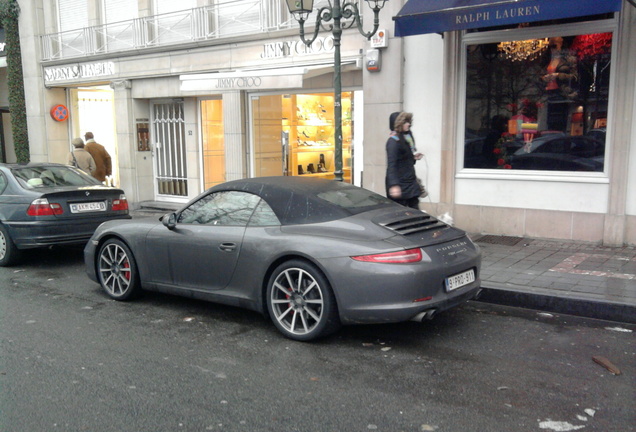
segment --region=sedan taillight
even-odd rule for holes
[[[113,200],[112,206],[112,210],[115,211],[119,211],[128,210],[128,205],[127,198],[122,193],[119,198],[120,199],[117,199]]]
[[[422,259],[422,252],[420,248],[415,248],[407,250],[395,252],[378,254],[357,256],[352,256],[351,258],[358,261],[380,263],[409,263],[420,262]]]
[[[64,213],[63,209],[61,205],[57,203],[51,203],[45,198],[41,198],[33,201],[27,210],[27,215],[32,216],[45,216],[60,215]]]

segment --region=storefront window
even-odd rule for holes
[[[218,99],[216,100],[203,100],[200,102],[203,169],[204,190],[226,181],[225,156],[225,149],[222,100]]]
[[[605,140],[611,60],[612,33],[591,34],[467,45],[466,102],[464,168],[557,171],[591,171],[602,172],[604,168]]]
[[[290,94],[252,97],[252,121],[254,137],[254,177],[283,175],[319,177],[329,179],[335,178],[335,149],[334,98],[332,93],[315,93],[311,94]],[[343,177],[345,182],[352,183],[351,170],[352,163],[351,146],[353,138],[353,92],[342,92],[342,143]]]

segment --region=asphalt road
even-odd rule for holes
[[[283,338],[268,321],[256,313],[218,305],[151,293],[132,303],[112,302],[84,273],[81,250],[64,248],[33,253],[23,265],[0,269],[0,432],[74,431],[299,431],[390,431],[479,431],[585,431],[620,432],[636,430],[636,326],[471,302],[425,323],[345,327],[332,337],[313,343],[299,343]],[[603,356],[621,370],[617,376],[593,360],[593,356]]]

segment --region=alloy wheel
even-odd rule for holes
[[[133,269],[131,263],[131,258],[128,253],[119,242],[112,242],[104,245],[100,251],[98,267],[99,277],[102,286],[111,297],[120,298],[129,293],[133,282]]]
[[[286,269],[278,274],[273,283],[270,294],[271,308],[275,319],[285,331],[293,335],[308,335],[319,326],[324,318],[324,297],[323,288],[311,274],[303,269],[294,267]]]

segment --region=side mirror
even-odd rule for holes
[[[177,217],[176,213],[170,213],[165,215],[161,218],[162,224],[166,227],[171,230],[175,228],[176,227]]]

